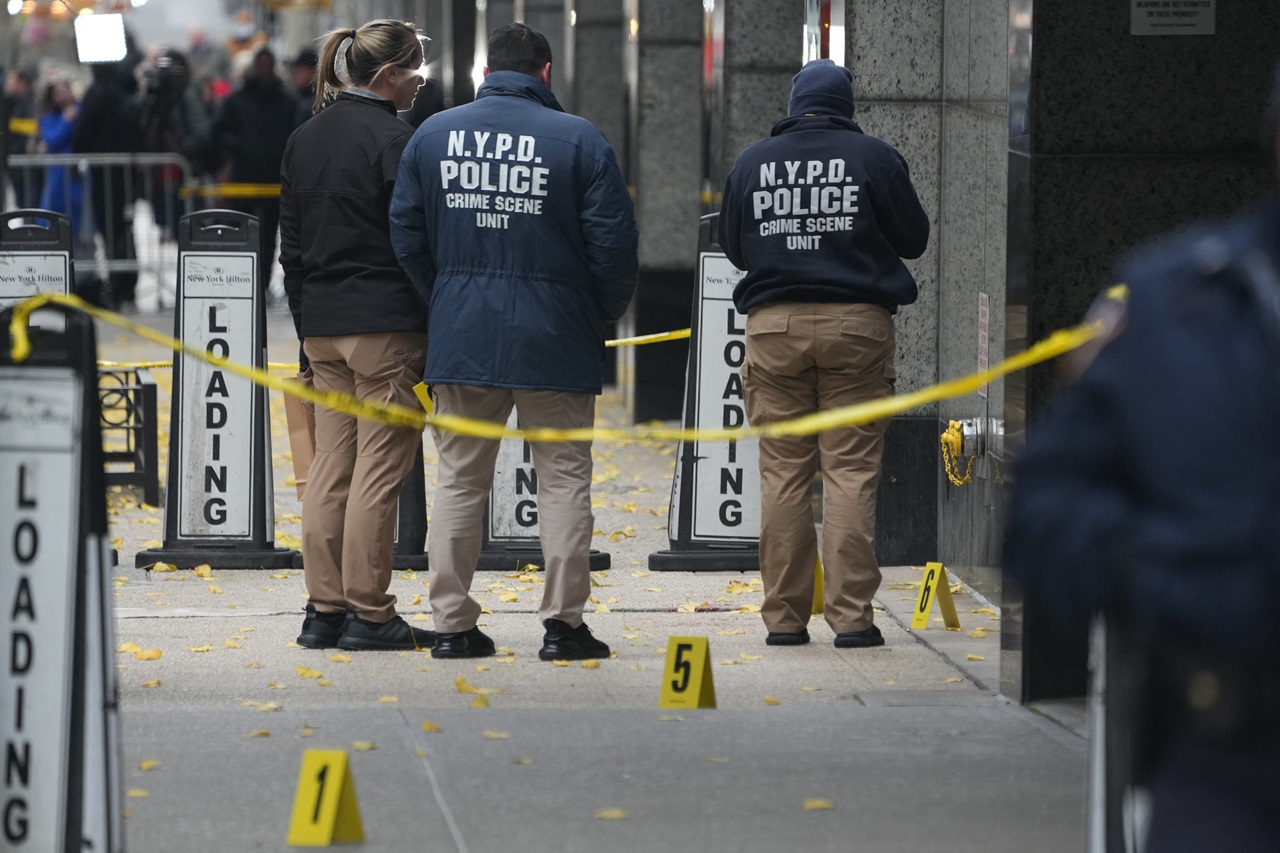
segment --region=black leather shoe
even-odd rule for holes
[[[432,658],[474,658],[492,656],[495,652],[495,645],[492,639],[486,635],[476,626],[466,631],[439,633],[432,651]]]
[[[775,646],[795,646],[807,644],[811,641],[807,629],[802,629],[798,632],[769,632],[765,640],[766,645]]]
[[[835,648],[857,648],[883,646],[885,641],[877,626],[873,625],[862,631],[838,633],[835,638],[834,643]]]
[[[543,622],[546,630],[543,647],[539,652],[539,658],[544,661],[561,660],[580,660],[610,657],[610,650],[608,645],[594,637],[585,623],[574,629],[561,620],[547,619]]]
[[[313,649],[332,648],[336,646],[346,624],[348,616],[346,612],[325,613],[316,610],[314,605],[307,604],[302,630],[296,641],[300,646]]]
[[[346,650],[368,651],[385,650],[423,650],[431,648],[436,641],[437,636],[435,632],[413,628],[398,615],[383,623],[374,622],[357,617],[351,619],[337,644],[339,648]]]

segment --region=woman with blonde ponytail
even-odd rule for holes
[[[413,386],[419,381],[426,357],[427,306],[397,262],[390,243],[388,209],[401,154],[414,130],[395,113],[409,109],[422,82],[422,37],[412,24],[383,18],[356,28],[337,28],[324,36],[318,63],[315,114],[291,136],[281,166],[281,258],[289,303],[316,391],[341,391],[364,399],[416,407]],[[314,457],[305,492],[302,537],[309,602],[298,643],[305,647],[388,651],[431,647],[435,633],[414,629],[395,613],[395,597],[387,593],[392,573],[392,536],[401,484],[418,454],[419,432],[355,417],[317,406]]]

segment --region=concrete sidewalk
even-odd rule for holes
[[[999,695],[999,621],[983,602],[957,595],[962,631],[907,631],[921,573],[918,567],[886,567],[877,620],[888,641],[881,649],[837,650],[821,617],[811,623],[812,645],[794,648],[765,647],[757,574],[648,572],[647,556],[668,546],[666,524],[675,446],[633,442],[596,445],[596,548],[611,554],[613,569],[596,575],[590,625],[618,654],[595,669],[538,662],[540,573],[480,573],[476,596],[488,611],[481,624],[504,651],[489,661],[434,661],[427,653],[334,653],[296,648],[304,590],[300,571],[147,572],[132,568],[134,554],[162,537],[162,511],[142,506],[130,489],[111,494],[112,534],[121,558],[116,591],[117,642],[162,650],[158,661],[117,654],[124,731],[129,849],[134,851],[286,850],[285,837],[303,749],[349,749],[369,851],[661,851],[665,850],[1076,851],[1083,846],[1085,744],[1079,704],[1057,705],[1049,716],[1011,704]],[[667,638],[691,635],[709,639],[718,710],[675,712],[657,708]],[[280,400],[272,399],[277,542],[295,548],[301,511],[291,481]],[[428,627],[427,574],[403,571],[392,582],[405,617]],[[110,328],[100,330],[102,358],[118,360],[164,357],[152,346]],[[271,360],[297,357],[288,314],[270,313]],[[602,421],[625,423],[622,400],[609,392],[599,406]],[[476,694],[459,692],[459,679],[490,692],[485,710],[471,707]],[[434,456],[427,437],[428,502],[433,494]],[[141,319],[167,332],[172,319],[158,313]],[[597,820],[600,809],[623,809],[623,820]],[[805,810],[814,797],[830,801],[831,809]],[[423,733],[427,719],[442,731]]]

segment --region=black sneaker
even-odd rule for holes
[[[435,643],[437,636],[433,631],[412,628],[403,618],[397,615],[383,624],[355,617],[350,620],[345,631],[337,643],[338,647],[345,650],[371,651],[380,650],[421,650],[430,649]]]
[[[862,631],[837,633],[833,644],[837,648],[857,648],[883,646],[885,641],[878,627],[874,625]]]
[[[474,658],[492,656],[495,652],[495,645],[492,639],[486,635],[476,626],[466,631],[456,632],[442,632],[437,635],[437,639],[432,651],[432,658]]]
[[[811,641],[807,629],[802,629],[798,632],[769,632],[765,641],[766,645],[775,646],[795,646],[807,644]]]
[[[594,638],[586,624],[582,624],[576,628],[572,628],[565,622],[554,619],[546,619],[543,624],[546,630],[543,647],[539,652],[539,658],[544,661],[561,660],[577,660],[601,658],[608,658],[611,650],[605,643]]]
[[[312,603],[305,607],[305,616],[302,630],[296,641],[301,647],[314,649],[334,648],[342,634],[349,615],[345,611],[330,613],[317,611]]]

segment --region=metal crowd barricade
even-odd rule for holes
[[[101,428],[107,485],[141,486],[144,502],[152,506],[160,506],[160,492],[158,448],[157,388],[147,369],[128,367],[99,367],[98,386],[101,408]]]
[[[176,229],[179,218],[198,209],[194,195],[187,190],[193,183],[194,172],[189,162],[181,155],[162,153],[121,153],[117,154],[14,154],[7,159],[14,200],[18,206],[36,206],[43,189],[59,169],[65,170],[60,198],[48,199],[51,207],[71,214],[76,235],[77,284],[81,286],[88,276],[97,275],[103,282],[114,276],[136,275],[138,292],[155,292],[161,308],[176,300],[177,241]]]

